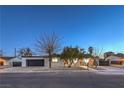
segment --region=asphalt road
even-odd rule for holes
[[[29,73],[0,73],[0,87],[3,88],[124,88],[124,75],[104,75],[96,74],[92,72],[88,71],[74,72],[68,71],[65,71],[61,72],[47,72]]]

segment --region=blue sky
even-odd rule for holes
[[[35,49],[36,38],[43,32],[48,32],[48,33],[52,31],[56,32],[59,36],[63,38],[62,42],[62,46],[71,46],[69,45],[75,46],[79,46],[86,49],[90,46],[96,47],[101,49],[102,47],[104,51],[107,51],[124,52],[124,6],[88,6],[84,5],[86,6],[0,6],[0,49],[2,48],[7,55],[12,55],[14,52],[14,48],[18,48],[17,49],[25,47],[29,47],[33,49]]]

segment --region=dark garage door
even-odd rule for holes
[[[42,59],[43,60],[39,59],[41,60],[26,60],[26,65],[29,66],[44,66],[44,60]]]
[[[13,67],[18,67],[22,65],[22,63],[20,62],[13,62]]]

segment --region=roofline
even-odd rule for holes
[[[33,57],[38,58],[47,58],[49,56],[22,56],[22,58],[28,58],[26,57],[31,58],[35,58]]]

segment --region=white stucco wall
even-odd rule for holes
[[[13,64],[13,62],[22,62],[22,59],[18,58],[13,58],[7,61],[8,65],[12,66]]]
[[[26,67],[26,58],[22,58],[22,67]]]
[[[49,67],[49,62],[48,58],[43,58],[37,57],[39,58],[35,57],[37,58],[33,57],[24,57],[26,58],[22,58],[22,67],[26,67],[26,60],[31,59],[29,60],[34,59],[34,60],[37,59],[35,60],[39,59],[43,59],[44,61],[44,67]]]

